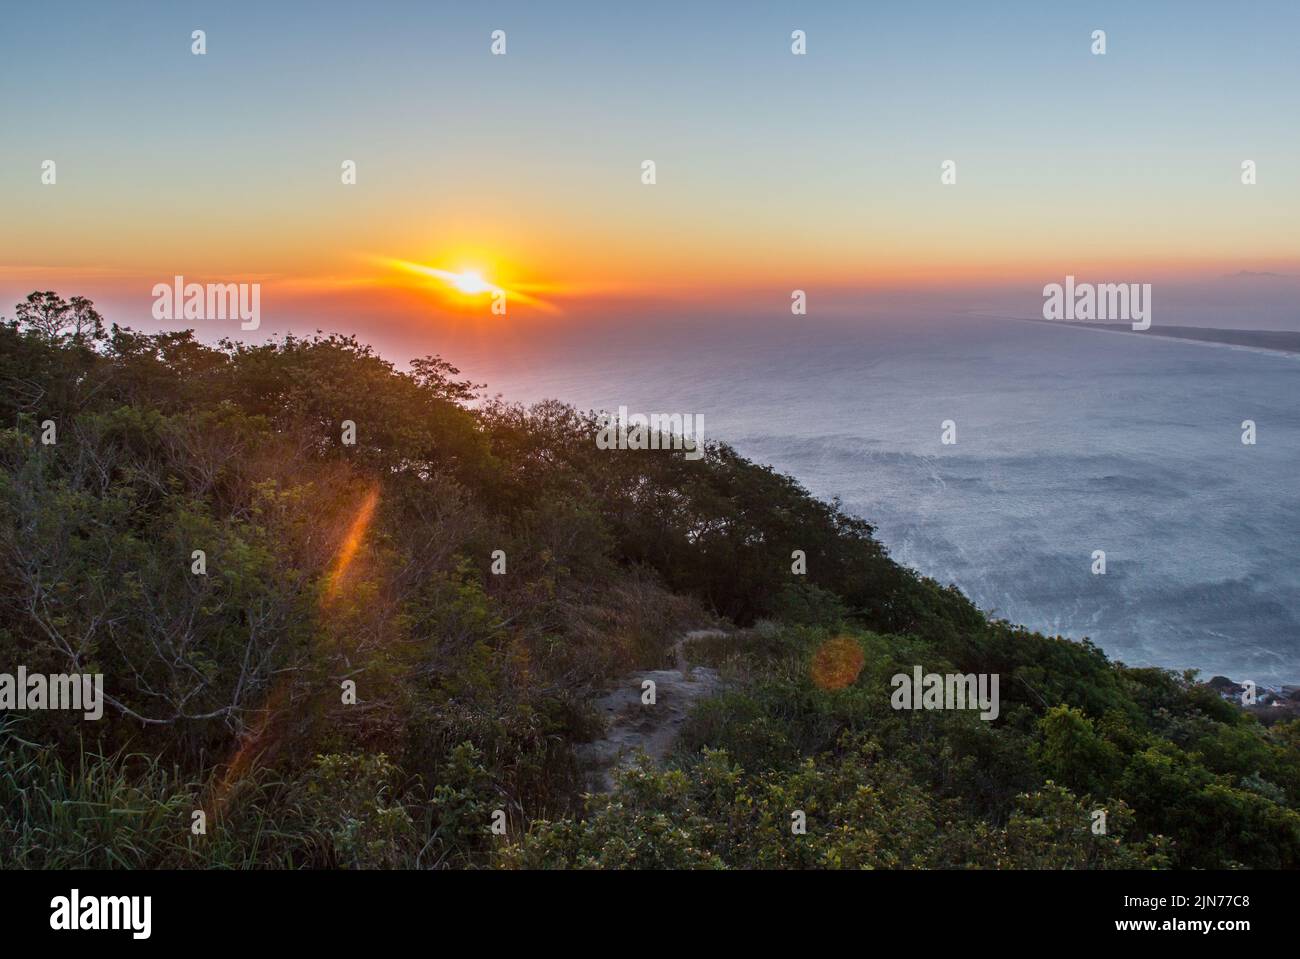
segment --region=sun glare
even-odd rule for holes
[[[493,288],[482,277],[478,272],[468,271],[457,274],[453,274],[450,280],[459,291],[466,294],[476,294],[488,291]]]
[[[481,269],[463,269],[459,271],[452,271],[407,260],[385,257],[376,257],[377,262],[394,269],[438,281],[433,287],[440,285],[448,294],[452,291],[462,297],[469,297],[473,303],[486,302],[481,299],[483,294],[491,294],[494,302],[508,299],[512,303],[519,303],[547,312],[559,312],[555,306],[524,291],[520,284],[511,283],[509,289],[490,281]]]

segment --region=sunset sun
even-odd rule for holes
[[[476,294],[486,292],[494,288],[476,271],[465,271],[460,273],[451,274],[447,279],[461,292],[467,294]]]
[[[453,270],[403,259],[387,257],[374,257],[375,262],[392,269],[437,281],[426,285],[430,291],[442,291],[442,298],[454,301],[459,298],[463,305],[469,305],[464,298],[468,298],[475,303],[485,302],[479,298],[488,293],[494,300],[522,304],[546,312],[556,312],[556,306],[525,291],[547,288],[539,284],[510,282],[508,288],[489,279],[485,269],[478,267]]]

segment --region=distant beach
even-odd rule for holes
[[[1245,330],[1180,326],[1158,326],[1154,324],[1147,330],[1134,331],[1129,324],[1058,320],[1024,317],[1016,317],[1026,322],[1144,336],[1156,336],[1189,341],[1295,355],[1300,355],[1300,332],[1263,330]]]

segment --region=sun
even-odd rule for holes
[[[451,303],[460,300],[461,304],[481,304],[485,302],[484,294],[491,294],[493,313],[504,313],[507,299],[511,304],[520,304],[549,313],[560,312],[556,306],[527,292],[544,288],[537,283],[528,284],[510,283],[508,289],[488,279],[482,267],[464,268],[454,271],[407,260],[383,256],[373,256],[372,260],[383,266],[425,278],[426,285],[436,288],[440,286],[449,293],[453,290],[458,296],[450,296]],[[428,280],[436,281],[429,285]]]
[[[400,259],[384,258],[382,262],[389,266],[437,280],[448,285],[465,296],[477,296],[484,293],[496,293],[501,292],[499,287],[485,279],[482,271],[478,269],[463,269],[459,271],[452,271]]]
[[[451,274],[448,279],[460,292],[470,295],[479,294],[494,289],[491,285],[484,280],[480,273],[473,271],[465,271],[460,273]]]

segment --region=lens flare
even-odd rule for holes
[[[334,565],[328,578],[324,596],[325,603],[329,603],[337,596],[342,581],[353,561],[372,520],[379,496],[379,491],[377,485],[369,491],[361,504],[337,553]]]
[[[856,681],[865,664],[865,657],[861,647],[852,637],[840,636],[831,639],[822,644],[813,655],[810,667],[812,681],[821,689],[832,691],[846,688]]]

